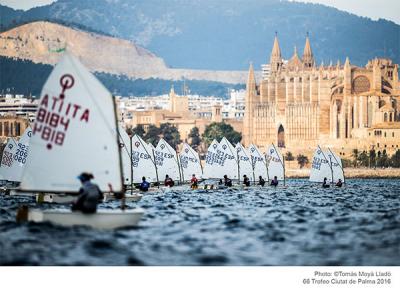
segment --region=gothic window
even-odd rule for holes
[[[285,134],[284,129],[282,125],[280,125],[278,129],[278,147],[282,147],[281,148],[285,147]]]
[[[368,92],[370,89],[370,83],[367,77],[363,76],[357,76],[353,81],[353,92],[355,93],[359,93]]]
[[[393,120],[392,113],[390,113],[389,116],[389,121],[392,122]]]
[[[388,121],[388,117],[387,113],[384,113],[384,122],[387,122]]]

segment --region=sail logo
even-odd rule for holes
[[[140,142],[138,140],[136,143],[135,141],[135,146],[138,148],[140,146]]]
[[[131,162],[132,160],[132,166],[137,168],[140,161],[140,159],[142,159],[146,160],[150,158],[150,156],[146,153],[144,153],[136,151],[132,151],[132,157]]]
[[[74,77],[69,74],[64,74],[60,79],[60,85],[62,89],[58,96],[49,96],[49,94],[45,94],[42,98],[37,112],[36,119],[33,130],[33,134],[39,134],[42,140],[47,142],[46,148],[50,150],[54,145],[63,146],[71,121],[77,121],[85,123],[89,123],[89,114],[90,110],[81,106],[81,105],[67,101],[67,98],[65,92],[73,87],[75,82]]]
[[[32,136],[32,131],[28,131],[27,136],[30,137]]]
[[[214,144],[213,147],[215,150],[217,148],[217,144]]]

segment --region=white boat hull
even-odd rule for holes
[[[130,194],[125,194],[125,201],[128,202],[136,202],[140,201],[143,195],[139,193],[134,193]],[[111,201],[119,200],[121,199],[117,199],[113,194],[104,194],[104,202]]]
[[[48,194],[40,195],[39,193],[37,194],[36,195],[36,202],[39,203],[46,203],[65,204],[69,204],[73,202],[76,198],[78,196],[68,195]]]
[[[50,222],[54,224],[65,226],[77,226],[75,225],[88,226],[97,229],[105,229],[105,230],[137,225],[139,221],[144,213],[144,209],[139,208],[131,210],[99,210],[95,213],[91,214],[84,214],[80,212],[73,212],[66,209],[44,210],[34,209],[28,211],[28,221],[37,222]]]

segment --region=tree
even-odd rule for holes
[[[368,167],[369,163],[369,159],[368,155],[366,151],[364,151],[360,153],[358,157],[358,161],[359,165],[363,166],[364,167]]]
[[[352,154],[354,167],[357,167],[357,165],[359,153],[358,149],[353,149]]]
[[[287,161],[294,161],[295,159],[293,155],[289,150],[286,154],[286,156],[285,156]]]
[[[376,151],[373,149],[372,148],[369,152],[369,167],[374,166],[376,169]]]
[[[163,137],[163,139],[175,149],[176,149],[178,145],[182,142],[180,138],[180,134],[177,128],[169,123],[164,123],[160,125],[160,130],[161,134]]]
[[[190,143],[189,143],[194,150],[197,151],[199,144],[200,146],[201,140],[199,132],[199,129],[197,127],[193,127],[190,132],[188,136],[190,140]]]
[[[309,161],[307,157],[308,156],[302,155],[304,154],[301,154],[297,155],[297,161],[300,166],[300,168],[302,168],[309,163]]]
[[[232,126],[224,122],[214,122],[209,125],[207,125],[205,131],[202,136],[204,141],[208,147],[215,138],[217,141],[221,141],[223,137],[227,138],[228,141],[234,144],[235,144],[241,141],[242,137],[241,133],[238,132],[234,130]]]
[[[383,150],[381,154],[380,150],[378,153],[378,157],[377,161],[378,163],[377,162],[378,167],[388,167],[390,163],[389,162],[389,158],[387,154],[386,150]]]
[[[147,142],[153,144],[153,146],[155,146],[157,145],[160,138],[160,134],[161,134],[160,128],[159,128],[154,125],[149,125],[147,132],[144,136],[143,134],[143,139]]]
[[[131,131],[132,135],[136,135],[142,138],[143,138],[146,132],[145,131],[143,125],[140,124],[135,127],[130,129],[130,133]]]
[[[396,168],[400,168],[400,151],[399,149],[392,155],[391,160],[391,165]]]

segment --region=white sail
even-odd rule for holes
[[[284,178],[284,174],[283,159],[282,155],[279,150],[276,149],[274,145],[270,145],[267,151],[266,156],[268,164],[268,171],[269,179],[273,179],[276,175],[278,180],[283,180]]]
[[[9,179],[14,178],[12,169],[14,160],[14,156],[17,150],[17,144],[18,144],[14,139],[10,138],[9,138],[5,147],[4,148],[2,157],[1,161],[0,172],[1,176],[2,174],[3,180],[13,181]]]
[[[137,135],[134,135],[132,139],[132,154],[133,176],[133,182],[138,183],[142,182],[142,177],[146,177],[147,182],[158,182],[157,177],[156,170],[152,148],[141,138]]]
[[[243,180],[243,176],[246,175],[250,180],[251,181],[255,181],[254,178],[252,165],[251,158],[246,149],[239,143],[238,142],[235,148],[238,156],[239,169],[240,173],[240,178],[241,182]]]
[[[268,181],[268,175],[266,163],[264,155],[261,152],[255,145],[251,144],[249,147],[249,152],[251,159],[252,166],[254,173],[254,175],[257,182],[259,178],[261,175],[264,180]]]
[[[185,143],[184,142],[181,153],[179,155],[181,169],[182,173],[183,181],[190,181],[191,178],[193,174],[195,174],[197,179],[203,178],[202,177],[202,170],[198,153],[191,148],[189,144]]]
[[[28,158],[29,150],[29,145],[30,139],[32,135],[32,130],[29,126],[25,131],[24,133],[17,144],[17,149],[13,157],[14,160],[12,165],[11,170],[8,181],[18,182],[21,182],[23,172],[26,162]]]
[[[93,173],[94,181],[102,191],[122,191],[121,161],[119,149],[116,118],[113,98],[108,90],[74,57],[66,52],[61,60],[53,69],[42,90],[37,112],[30,144],[29,160],[26,164],[22,178],[21,189],[29,191],[58,192],[78,192],[80,185],[77,176],[83,172]]]
[[[119,129],[119,144],[122,161],[122,165],[123,183],[128,186],[131,182],[131,173],[130,152],[131,154],[130,147],[130,139],[127,133],[123,127],[120,124],[118,125]]]
[[[155,155],[155,160],[160,181],[163,181],[167,175],[174,180],[180,180],[180,171],[178,163],[178,160],[176,152],[164,139],[160,139],[154,151]]]
[[[220,178],[216,175],[218,175],[218,171],[220,166],[219,164],[220,160],[217,157],[217,150],[219,143],[214,139],[208,148],[207,153],[205,159],[205,164],[203,174],[203,178],[208,179],[213,179]]]
[[[343,183],[345,180],[343,171],[341,158],[335,153],[332,150],[328,149],[325,154],[327,157],[328,161],[332,162],[331,163],[333,177],[333,181],[332,182],[336,183],[340,179],[341,179]]]
[[[238,179],[238,168],[237,153],[235,149],[229,141],[224,137],[223,137],[219,144],[217,148],[217,157],[220,161],[218,162],[220,166],[218,167],[217,172],[217,178],[223,178],[224,175],[231,179]]]
[[[308,179],[312,182],[323,182],[324,178],[326,177],[328,182],[331,182],[332,178],[332,174],[330,166],[329,160],[325,154],[320,148],[318,146],[313,156],[310,174],[310,179]]]

